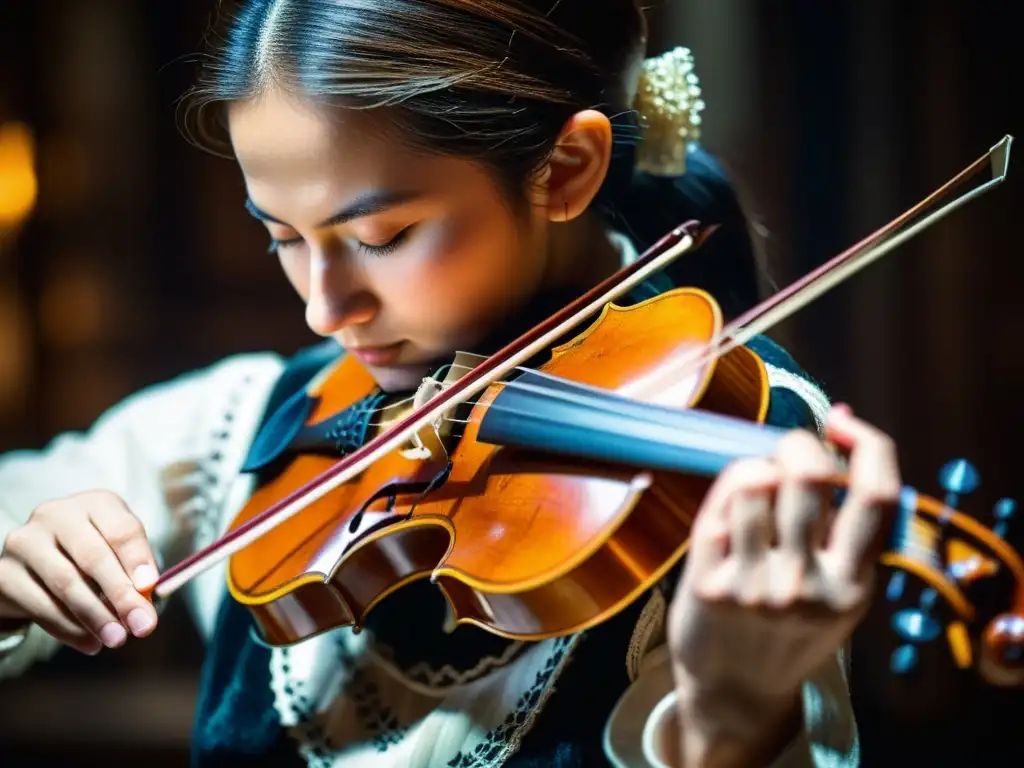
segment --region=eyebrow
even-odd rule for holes
[[[382,190],[377,190],[362,194],[345,207],[324,221],[317,225],[318,228],[340,225],[359,218],[380,213],[386,210],[411,201],[421,196],[419,193]],[[258,208],[251,199],[247,198],[245,202],[245,207],[251,215],[260,220],[276,223],[285,226],[290,226]]]

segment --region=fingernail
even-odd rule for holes
[[[140,636],[150,630],[155,624],[154,620],[148,612],[140,608],[136,608],[131,611],[128,616],[128,624],[132,631],[136,636]]]
[[[99,636],[104,645],[110,648],[117,648],[124,644],[127,639],[127,634],[125,629],[121,624],[114,622],[109,622],[101,628]]]
[[[157,571],[150,564],[143,564],[136,568],[133,574],[132,579],[137,589],[143,589],[153,585],[157,581],[158,577]]]
[[[842,402],[840,403],[836,403],[833,405],[833,409],[840,412],[850,415],[853,413],[852,407],[846,403]]]

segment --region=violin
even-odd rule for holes
[[[430,579],[446,596],[452,625],[469,624],[506,638],[536,640],[583,631],[618,614],[665,576],[684,556],[696,513],[716,474],[736,458],[769,455],[784,431],[765,425],[770,390],[764,362],[744,343],[955,209],[1004,180],[1012,138],[1008,135],[981,158],[899,218],[727,325],[714,297],[697,288],[678,288],[636,305],[618,306],[614,299],[712,236],[715,228],[691,221],[677,228],[629,265],[486,359],[461,352],[410,399],[383,404],[374,412],[377,434],[344,457],[295,450],[275,476],[257,490],[219,540],[164,572],[151,591],[161,599],[225,558],[230,596],[249,609],[262,642],[281,647],[339,627],[360,628],[379,601],[415,580]],[[906,488],[902,495],[882,564],[895,572],[886,596],[904,603],[911,592],[906,577],[915,576],[922,600],[894,616],[893,625],[903,641],[893,666],[910,668],[918,646],[945,632],[955,662],[1002,686],[1024,682],[1024,561],[1002,538],[1003,528],[993,531],[943,502]],[[377,389],[359,362],[345,356],[311,382],[305,393],[310,409],[303,428],[322,430]],[[970,595],[997,575],[1010,578],[1010,606],[997,613],[980,611]],[[934,211],[935,203],[989,166],[993,178]],[[974,469],[963,463],[947,467],[947,482],[964,491]],[[840,490],[847,480],[838,473],[830,483]]]

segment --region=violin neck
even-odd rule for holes
[[[506,385],[488,408],[481,422],[477,439],[488,444],[549,452],[576,458],[610,462],[622,465],[714,476],[737,458],[769,456],[784,430],[705,411],[677,409],[635,401],[613,393],[534,371],[530,371]]]

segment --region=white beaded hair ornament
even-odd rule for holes
[[[639,114],[643,137],[637,149],[636,166],[641,171],[661,176],[679,176],[685,174],[688,143],[700,139],[701,113],[705,107],[698,79],[694,71],[692,52],[688,48],[678,47],[672,50],[644,61],[633,106]]]

